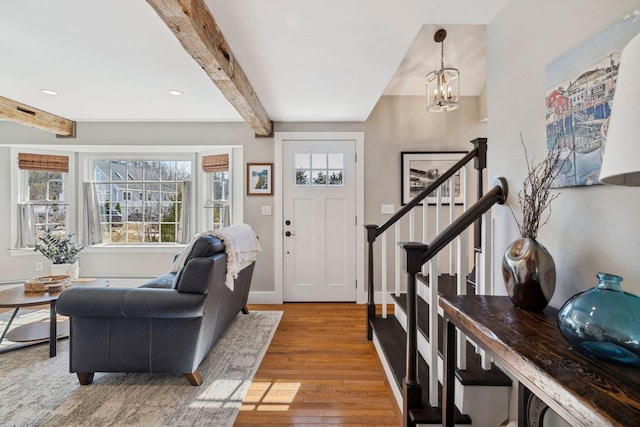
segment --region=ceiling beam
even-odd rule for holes
[[[18,123],[56,134],[63,137],[75,137],[76,122],[18,102],[11,99],[0,96],[0,117]]]
[[[259,136],[268,136],[272,134],[273,125],[242,69],[235,59],[224,37],[206,6],[203,0],[147,0],[165,23],[172,31],[192,58],[200,65],[226,98]]]

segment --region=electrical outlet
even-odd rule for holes
[[[43,269],[43,262],[36,262],[35,265],[35,271],[42,271]]]
[[[395,213],[395,206],[392,204],[382,204],[381,207],[381,213],[384,214],[391,214]]]

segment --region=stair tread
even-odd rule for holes
[[[405,376],[406,370],[406,334],[400,323],[393,315],[385,319],[377,315],[371,322],[374,331],[383,350],[384,355],[393,373],[394,378],[398,387],[402,390],[402,381]],[[441,409],[432,407],[429,404],[428,388],[429,380],[428,366],[425,360],[419,355],[418,366],[418,377],[421,385],[423,409],[409,411],[415,424],[438,424],[442,423]],[[471,419],[466,415],[461,414],[456,407],[455,410],[455,424],[471,424]],[[439,384],[438,391],[438,401],[442,402],[442,388]]]
[[[468,386],[508,386],[512,385],[511,379],[498,367],[492,363],[491,370],[482,369],[481,364],[481,358],[471,343],[467,342],[466,370],[461,370],[456,368],[456,376],[461,384]],[[428,303],[418,296],[417,304],[418,306],[418,330],[428,341],[429,319],[428,313],[429,309]],[[441,315],[438,318],[438,350],[441,356],[443,353],[443,321]],[[392,297],[397,303],[400,309],[406,313],[406,294],[400,294],[399,298],[393,294]],[[420,313],[425,313],[425,315],[420,315]]]

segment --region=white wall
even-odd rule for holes
[[[525,174],[525,164],[519,134],[523,135],[529,154],[541,160],[545,154],[545,66],[560,56],[640,7],[640,0],[603,1],[599,0],[510,0],[487,28],[488,76],[488,136],[492,148],[489,163],[490,182],[497,176],[507,177],[510,190],[508,205],[517,209],[517,195]],[[549,250],[555,260],[557,271],[556,291],[550,305],[559,307],[571,296],[579,291],[596,285],[595,275],[599,270],[624,276],[623,288],[640,295],[640,272],[636,255],[640,252],[640,223],[636,214],[640,209],[640,189],[599,185],[562,189],[559,196],[552,204],[552,214],[550,220],[540,231],[538,240]],[[500,262],[506,248],[511,242],[519,237],[515,223],[507,207],[496,207],[492,210],[495,226],[494,265],[496,282],[501,281]],[[496,289],[504,291],[504,282],[496,283]]]
[[[526,166],[519,134],[523,135],[529,154],[541,160],[546,153],[545,110],[545,66],[560,56],[616,22],[635,9],[640,8],[640,0],[603,1],[599,0],[510,0],[487,27],[488,123],[488,136],[492,149],[488,158],[489,182],[500,176],[506,177],[509,185],[508,205],[517,211],[517,193],[521,188]],[[558,308],[571,296],[579,291],[596,285],[595,275],[599,270],[624,276],[623,288],[640,295],[640,271],[637,256],[640,251],[640,223],[637,216],[640,206],[640,189],[599,185],[561,189],[559,197],[552,203],[552,214],[549,221],[540,231],[538,239],[550,252],[554,258],[557,270],[556,290],[550,305]],[[494,228],[493,264],[496,292],[506,294],[501,272],[501,260],[507,246],[519,236],[515,222],[508,207],[497,206],[492,209]],[[517,392],[512,392],[511,418],[515,419]],[[563,424],[557,420],[553,425]]]

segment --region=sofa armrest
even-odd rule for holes
[[[129,317],[144,318],[190,318],[202,316],[206,298],[205,294],[182,294],[173,289],[138,288],[131,289],[125,288],[72,288],[65,291],[61,294],[56,304],[56,310],[59,314],[74,317],[116,317],[125,318]]]
[[[155,289],[133,288],[127,294],[123,303],[123,312],[126,317],[149,318],[190,318],[201,317],[204,312],[205,303],[207,294],[181,293],[174,289]]]

